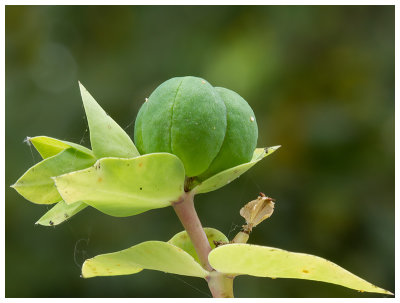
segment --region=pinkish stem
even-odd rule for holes
[[[233,282],[234,276],[231,276],[225,275],[216,271],[213,271],[206,278],[210,290],[214,298],[232,298],[234,297],[233,292]]]
[[[189,236],[193,244],[199,258],[201,264],[205,269],[209,271],[214,271],[208,261],[208,254],[210,253],[211,249],[209,242],[198,217],[195,209],[193,200],[194,194],[190,192],[185,192],[180,198],[180,199],[172,204],[173,207],[182,224]]]
[[[233,277],[225,275],[214,270],[208,262],[208,256],[211,251],[210,245],[201,223],[198,217],[195,209],[193,200],[194,194],[193,192],[185,192],[178,201],[171,203],[174,209],[183,226],[188,234],[192,242],[198,256],[201,264],[209,273],[206,278],[208,285],[213,297],[229,297],[233,298]]]

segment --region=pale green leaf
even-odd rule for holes
[[[263,148],[258,148],[254,151],[252,160],[250,162],[239,165],[223,171],[205,180],[194,188],[193,190],[196,194],[209,192],[220,188],[224,186],[240,176],[265,157],[268,156],[278,149],[281,146],[273,146],[275,147]]]
[[[246,244],[230,244],[221,246],[213,250],[209,255],[209,261],[212,267],[223,273],[239,275],[249,275],[261,277],[304,279],[331,283],[354,289],[361,291],[387,294],[391,294],[390,292],[374,285],[360,278],[339,266],[325,259],[316,256],[300,253],[296,253],[270,247]]]
[[[15,184],[11,186],[26,199],[34,203],[41,204],[52,204],[62,200],[62,199],[55,186],[52,177],[64,174],[69,172],[86,168],[94,164],[96,160],[94,157],[73,148],[67,148],[54,156],[48,157],[32,167],[19,178]]]
[[[191,240],[190,240],[189,236],[186,231],[182,231],[171,238],[168,242],[176,246],[181,248],[188,253],[200,264],[200,262],[197,254]],[[204,228],[205,233],[208,239],[211,249],[214,249],[215,247],[214,241],[228,243],[229,241],[225,235],[221,232],[213,228]]]
[[[131,139],[128,135],[100,106],[84,87],[79,83],[83,102],[89,126],[91,146],[96,158],[111,157],[131,158],[138,156],[139,153]]]
[[[84,203],[80,202],[68,205],[63,200],[59,202],[43,215],[36,223],[45,226],[52,226],[57,225],[67,220],[88,206]]]
[[[82,277],[87,278],[98,276],[108,276],[133,274],[145,269],[156,270],[174,274],[198,277],[204,278],[209,273],[201,267],[190,255],[180,248],[168,243],[159,241],[147,241],[118,252],[100,255],[85,261],[82,268]]]
[[[56,187],[67,204],[82,201],[107,214],[114,216],[131,216],[152,209],[169,206],[171,202],[176,201],[183,193],[185,173],[182,162],[174,155],[166,153],[153,153],[130,159],[114,158],[103,158],[97,161],[94,166],[87,169],[66,174],[55,178]]]
[[[57,139],[45,136],[37,136],[35,137],[29,137],[27,138],[34,146],[42,157],[44,159],[56,155],[62,151],[66,149],[71,147],[77,150],[90,156],[95,157],[92,151],[85,147],[71,142],[59,140]]]

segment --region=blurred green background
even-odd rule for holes
[[[394,291],[394,189],[394,6],[167,6],[6,6],[6,13],[6,252],[6,297],[206,297],[209,293],[206,283],[199,279],[149,271],[129,276],[80,279],[80,266],[85,259],[98,254],[120,250],[146,240],[166,240],[183,229],[171,208],[158,209],[129,218],[112,218],[92,209],[87,209],[66,223],[56,227],[34,226],[35,221],[50,207],[31,204],[9,188],[29,167],[40,160],[38,153],[23,142],[26,136],[45,135],[90,146],[87,127],[77,81],[81,81],[108,113],[133,137],[134,118],[145,98],[162,82],[174,76],[192,75],[205,78],[213,85],[233,89],[247,100],[256,114],[259,130],[258,146],[283,145],[280,150],[260,163],[236,181],[218,191],[196,197],[196,206],[203,225],[217,228],[232,238],[244,222],[238,210],[262,191],[277,200],[274,215],[253,232],[249,242],[318,255],[329,259],[378,286]],[[235,279],[235,296],[240,297],[383,297],[380,295],[361,293],[334,285],[308,281],[240,276]]]

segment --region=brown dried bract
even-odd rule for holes
[[[263,221],[271,216],[274,210],[274,199],[267,197],[264,193],[260,193],[260,196],[255,200],[253,200],[246,204],[240,211],[240,215],[245,219],[247,224],[246,228],[248,232],[251,232],[252,228],[256,226]]]

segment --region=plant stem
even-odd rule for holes
[[[178,201],[174,202],[172,205],[176,213],[182,224],[189,236],[193,244],[199,258],[201,264],[206,270],[211,271],[214,269],[211,266],[208,261],[208,255],[211,250],[209,242],[198,217],[195,209],[193,200],[194,194],[190,192],[185,192]]]
[[[243,232],[245,231],[240,231],[234,238],[232,241],[232,243],[247,243],[248,239],[249,239],[249,233]]]
[[[233,276],[228,276],[214,270],[208,262],[208,255],[211,251],[211,247],[194,207],[194,200],[193,202],[194,193],[190,192],[185,192],[178,201],[171,203],[177,215],[190,238],[192,242],[201,264],[206,270],[210,272],[206,279],[208,285],[213,297],[229,297],[233,298]]]
[[[234,276],[230,276],[214,271],[213,271],[206,278],[210,290],[214,298],[233,298],[233,282]]]

